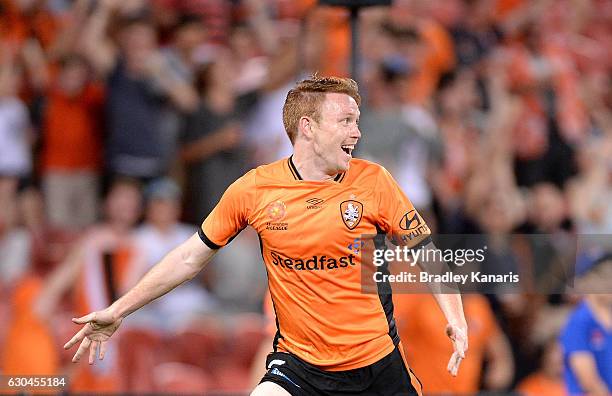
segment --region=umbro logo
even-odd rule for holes
[[[306,201],[306,202],[312,205],[318,205],[324,202],[324,201],[325,200],[316,198],[312,198],[307,200]]]
[[[318,209],[322,208],[322,204],[326,201],[323,199],[315,198],[311,198],[305,201],[308,204],[306,208],[309,209]]]

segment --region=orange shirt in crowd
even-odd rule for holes
[[[478,391],[484,356],[487,340],[497,335],[500,331],[488,302],[485,297],[478,295],[463,295],[463,305],[468,327],[468,335],[469,351],[462,363],[457,377],[452,377],[447,370],[447,364],[453,352],[452,344],[444,332],[447,322],[434,297],[429,294],[394,294],[395,311],[400,335],[403,342],[408,362],[423,385],[423,389],[429,393],[471,394]]]
[[[59,375],[59,360],[58,345],[47,323],[35,315],[32,308],[35,301],[43,286],[43,282],[40,278],[33,276],[26,276],[18,284],[13,292],[11,300],[12,313],[7,336],[3,345],[2,373],[8,375]]]
[[[540,51],[540,56],[547,62],[549,75],[546,80],[551,84],[556,96],[556,120],[559,124],[561,135],[566,138],[568,142],[580,141],[588,130],[588,113],[580,96],[579,87],[579,74],[571,55],[568,50],[558,43],[558,39],[549,42]],[[541,77],[537,76],[540,71],[533,67],[534,62],[530,53],[524,45],[516,43],[508,47],[510,58],[510,62],[508,66],[508,74],[511,85],[516,88],[529,89],[537,85]]]
[[[419,33],[426,46],[424,58],[419,63],[414,75],[411,77],[406,94],[406,98],[408,102],[422,104],[426,103],[432,96],[438,84],[441,75],[451,69],[455,63],[455,59],[454,46],[450,35],[443,26],[432,20],[425,20],[417,26]]]
[[[309,29],[315,34],[319,35],[319,44],[322,48],[317,64],[319,74],[327,76],[333,75],[337,76],[346,77],[350,76],[350,63],[351,37],[349,21],[349,12],[345,9],[341,7],[315,7],[309,18],[313,26]]]
[[[13,0],[0,0],[0,7],[2,7],[2,13],[0,13],[0,39],[11,41],[18,44],[23,43],[28,37],[36,37],[45,49],[52,44],[58,30],[58,20],[50,13],[44,9],[37,11],[32,15],[26,15],[21,12]]]
[[[92,84],[85,88],[81,94],[73,98],[68,97],[57,90],[51,90],[44,120],[42,162],[43,170],[97,170],[101,167],[102,155],[102,138],[100,128],[100,117],[104,96],[103,86]]]
[[[349,245],[364,235],[386,234],[404,238],[408,247],[417,247],[429,240],[429,229],[387,171],[380,166],[361,159],[352,159],[349,170],[328,181],[304,181],[291,160],[287,158],[251,171],[231,185],[203,224],[199,233],[202,240],[211,248],[221,247],[249,224],[259,233],[264,260],[268,274],[270,292],[278,325],[274,349],[291,353],[303,360],[329,371],[354,369],[372,364],[392,352],[399,343],[390,294],[362,293],[362,252]]]
[[[527,377],[519,383],[516,389],[522,396],[563,396],[567,395],[566,388],[562,380],[553,378],[540,372],[537,372]]]
[[[325,49],[321,57],[323,61],[321,65],[323,73],[323,75],[331,75],[348,77],[351,71],[350,69],[351,33],[346,10],[328,10],[326,31],[325,38]]]
[[[525,4],[525,0],[497,0],[495,5],[494,16],[496,21],[501,22],[507,18],[514,12],[520,8]]]
[[[304,18],[309,11],[310,10],[318,5],[318,0],[281,0],[276,3],[276,11],[280,19],[286,18],[295,19],[299,19]]]

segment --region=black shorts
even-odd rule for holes
[[[415,386],[421,387],[420,383],[413,385],[411,375],[418,381],[414,375],[406,365],[397,347],[392,352],[380,360],[366,367],[344,371],[324,371],[302,360],[291,354],[280,352],[274,352],[268,355],[265,363],[268,370],[260,382],[272,382],[279,385],[294,396],[320,396],[355,395],[372,396],[377,395],[392,396],[419,396]]]

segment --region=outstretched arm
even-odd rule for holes
[[[93,364],[99,346],[99,358],[103,360],[105,349],[105,344],[119,326],[122,320],[131,313],[196,276],[210,260],[216,251],[211,249],[202,242],[198,235],[194,234],[191,238],[170,252],[155,266],[130,290],[106,309],[89,314],[77,319],[73,319],[74,323],[85,325],[72,339],[65,344],[64,348],[68,349],[79,342],[81,343],[73,358],[73,362],[77,362],[89,348],[89,363]]]
[[[408,245],[413,249],[424,248],[423,255],[419,258],[415,257],[421,270],[431,275],[440,275],[451,270],[441,254],[436,254],[437,248],[430,239],[431,231],[414,207],[387,171],[383,169],[378,179],[376,190],[382,191],[379,209],[379,213],[381,220],[380,228],[392,237],[393,243]],[[456,376],[461,361],[464,357],[468,346],[467,327],[458,286],[454,282],[443,284],[436,282],[429,282],[430,289],[447,320],[446,333],[452,342],[454,351],[448,364],[447,368],[451,375]]]
[[[454,351],[447,366],[447,370],[454,376],[457,375],[460,363],[465,358],[465,354],[468,348],[467,323],[464,314],[461,296],[459,290],[455,284],[444,284],[434,283],[429,285],[432,292],[447,321],[446,332],[452,343]],[[419,263],[421,269],[431,274],[441,274],[447,270],[448,266],[445,262],[435,261],[436,262]],[[431,241],[425,248],[427,250],[435,250],[437,249]],[[428,257],[437,257],[438,255],[433,254]]]

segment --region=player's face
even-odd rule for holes
[[[319,122],[313,122],[311,127],[313,134],[313,146],[315,154],[319,159],[328,174],[347,171],[352,157],[352,153],[361,135],[358,125],[360,112],[356,102],[350,95],[335,93],[328,93],[321,107]]]

